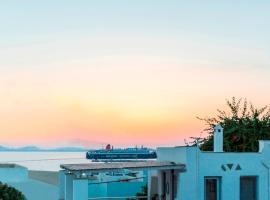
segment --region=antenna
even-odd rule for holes
[[[194,140],[191,142],[192,146],[199,146],[199,145],[203,140],[205,138],[199,137],[189,137]]]

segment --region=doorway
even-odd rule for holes
[[[205,180],[205,200],[220,200],[220,178],[218,177],[206,177]]]

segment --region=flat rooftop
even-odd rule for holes
[[[169,162],[165,161],[150,161],[138,162],[134,161],[136,162],[123,162],[115,163],[117,162],[107,163],[97,163],[77,164],[66,164],[60,165],[61,168],[68,171],[73,172],[80,171],[89,172],[108,171],[125,169],[134,170],[156,169],[172,169],[185,170],[185,165],[180,163]]]
[[[0,168],[26,168],[22,166],[17,164],[11,163],[0,163]]]

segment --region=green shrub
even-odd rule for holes
[[[192,145],[196,145],[199,141],[200,149],[204,151],[213,151],[214,129],[213,127],[217,124],[220,124],[224,129],[224,151],[229,152],[258,152],[259,148],[259,140],[270,140],[270,108],[266,106],[258,108],[253,105],[252,103],[248,104],[247,100],[237,99],[234,96],[232,99],[226,101],[228,108],[224,111],[219,109],[216,117],[198,118],[205,122],[207,126],[205,130],[209,135],[205,138],[200,139],[191,143]]]
[[[0,181],[0,200],[26,200],[25,196],[19,191],[14,188],[7,185],[8,184],[2,184]]]
[[[141,187],[141,192],[136,193],[136,198],[129,198],[126,200],[138,200],[136,199],[143,200],[147,200],[148,190],[147,183],[146,185]]]

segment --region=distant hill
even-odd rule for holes
[[[0,146],[0,151],[16,151],[31,152],[35,152],[39,151],[48,152],[79,152],[87,151],[86,149],[78,147],[64,147],[48,149],[41,148],[34,146],[28,146],[15,148],[11,147]]]

